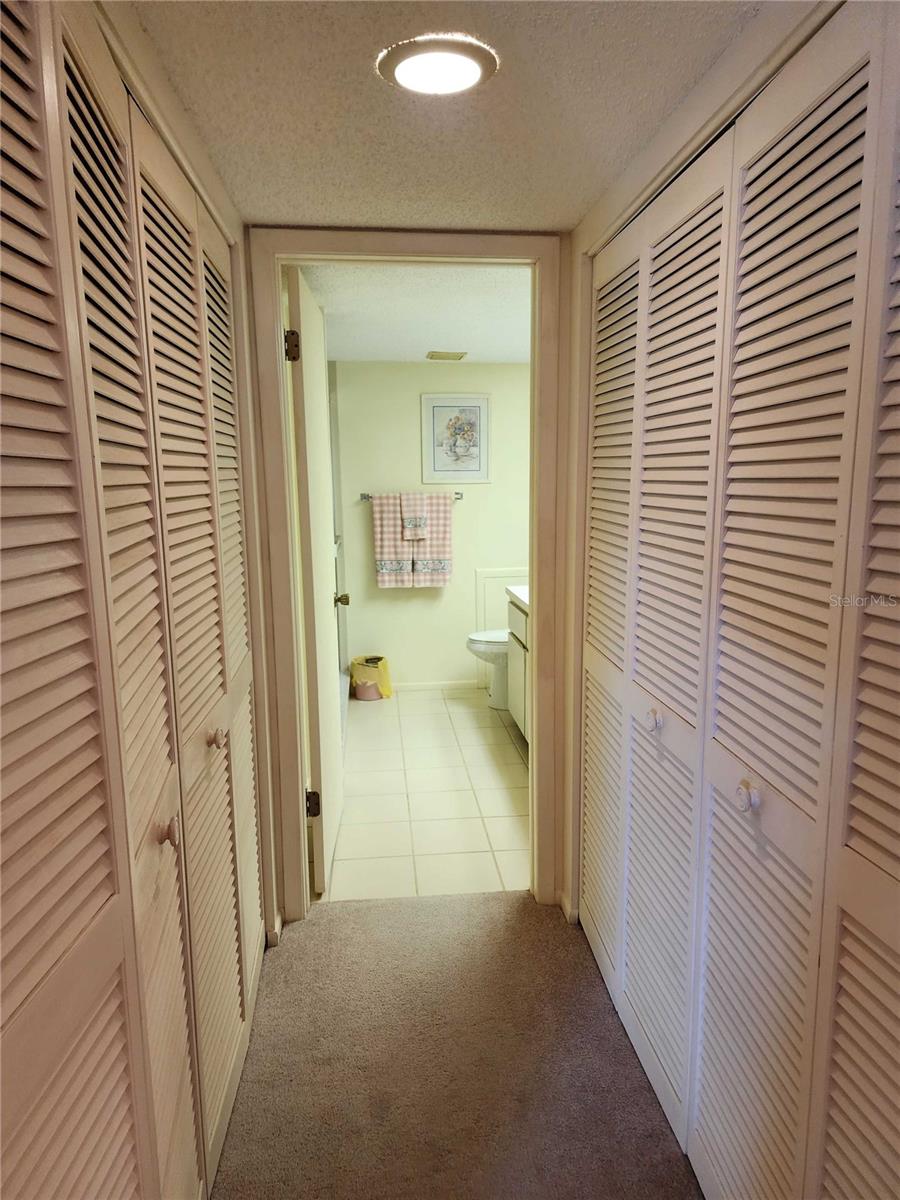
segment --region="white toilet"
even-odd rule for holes
[[[489,664],[492,669],[488,692],[488,705],[494,708],[506,710],[508,702],[507,673],[508,629],[494,629],[471,633],[467,640],[467,648],[477,658]]]

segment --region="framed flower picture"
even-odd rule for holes
[[[489,464],[490,433],[489,424],[489,397],[482,394],[440,394],[430,393],[421,395],[422,453],[422,483],[485,483],[490,481]]]

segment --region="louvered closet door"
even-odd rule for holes
[[[140,305],[136,226],[128,146],[128,105],[126,93],[93,21],[80,8],[64,14],[61,97],[68,142],[68,172],[82,332],[96,460],[99,471],[107,588],[133,864],[136,927],[142,979],[162,1195],[193,1198],[200,1190],[199,1120],[191,1029],[184,876],[179,844],[180,798],[172,708],[155,463]]]
[[[829,601],[843,590],[852,456],[859,402],[864,303],[868,277],[874,145],[869,93],[878,95],[878,65],[880,13],[867,6],[847,6],[776,78],[736,124],[735,163],[737,246],[727,407],[716,554],[717,619],[712,638],[709,732],[705,761],[703,987],[695,1110],[689,1150],[707,1197],[802,1195],[828,790],[834,732],[837,659],[842,609]]]
[[[257,966],[264,936],[260,874],[254,746],[255,740],[245,541],[245,522],[235,375],[231,275],[229,247],[203,206],[199,207],[199,222],[206,346],[206,370],[212,408],[216,491],[221,545],[222,587],[231,782],[233,797],[244,972],[248,984]]]
[[[874,248],[859,435],[853,485],[846,593],[860,599],[846,611],[838,692],[837,749],[833,778],[816,1043],[816,1067],[806,1194],[837,1200],[883,1200],[900,1196],[900,115],[898,97],[900,31],[895,17],[884,46],[894,48],[893,64],[885,69]]]
[[[633,482],[632,575],[627,615],[627,765],[623,947],[620,1014],[675,1132],[684,1145],[687,1133],[693,964],[695,882],[698,866],[701,731],[698,727],[703,708],[711,551],[713,466],[720,406],[725,277],[733,139],[730,132],[685,172],[642,216],[642,233],[646,269],[644,367],[638,390],[640,417]]]
[[[214,1175],[240,1070],[246,999],[241,940],[241,913],[234,783],[247,769],[246,701],[249,687],[249,664],[245,655],[242,674],[230,689],[228,655],[247,633],[241,631],[240,601],[236,623],[233,590],[226,611],[222,577],[217,473],[219,468],[213,387],[221,389],[220,375],[213,380],[208,369],[205,330],[214,298],[210,259],[203,259],[196,195],[151,127],[133,104],[131,109],[139,201],[144,293],[161,485],[168,602],[182,788],[192,973],[207,1174]],[[227,450],[220,418],[219,438],[225,483]],[[234,529],[226,531],[233,555]]]
[[[48,145],[40,54],[51,38],[49,10],[26,4],[1,5],[0,83],[3,156],[0,171],[0,242],[2,246],[2,473],[0,477],[2,642],[2,906],[2,1184],[8,1200],[151,1196],[157,1191],[145,1107],[138,995],[125,838],[123,792],[115,745],[114,700],[107,648],[94,637],[104,626],[102,577],[79,365],[66,349],[64,318],[72,296],[71,280],[60,277],[59,149]]]
[[[583,645],[582,810],[580,919],[611,994],[616,998],[620,981],[623,912],[621,902],[625,812],[626,675],[627,609],[633,557],[632,532],[632,490],[639,369],[639,300],[642,290],[640,226],[636,223],[596,257],[594,265],[591,391],[588,437],[584,640]]]

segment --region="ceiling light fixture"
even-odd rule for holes
[[[436,95],[445,95],[465,91],[484,81],[496,72],[499,66],[498,56],[490,47],[465,34],[452,33],[425,35],[397,43],[381,52],[376,62],[376,70],[387,82],[415,92]]]

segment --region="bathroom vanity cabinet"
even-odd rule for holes
[[[528,641],[529,607],[529,591],[527,586],[512,586],[507,588],[509,637],[508,644],[508,703],[509,711],[526,740],[529,738],[529,687],[530,679]]]

